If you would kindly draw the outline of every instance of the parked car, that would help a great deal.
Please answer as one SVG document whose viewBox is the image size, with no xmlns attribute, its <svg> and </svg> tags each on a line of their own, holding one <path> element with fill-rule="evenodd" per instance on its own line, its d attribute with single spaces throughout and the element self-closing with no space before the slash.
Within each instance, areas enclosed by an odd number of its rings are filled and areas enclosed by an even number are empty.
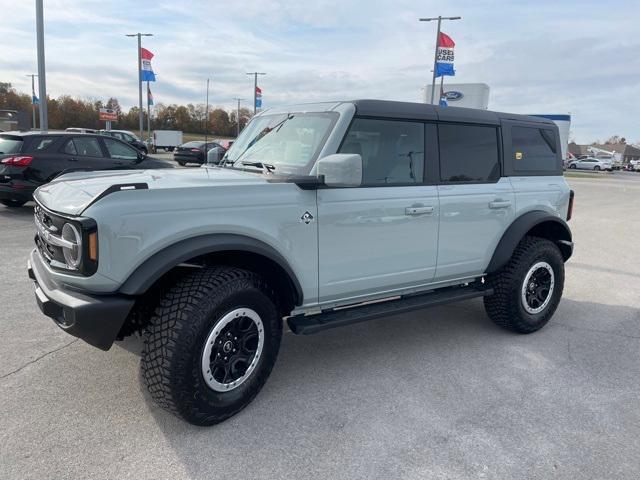
<svg viewBox="0 0 640 480">
<path fill-rule="evenodd" d="M 219 159 L 223 157 L 227 150 L 217 142 L 213 141 L 205 143 L 204 141 L 190 141 L 177 147 L 174 152 L 174 159 L 179 165 L 183 166 L 189 163 L 204 164 L 206 158 L 205 151 L 208 152 L 213 149 L 217 150 L 219 153 Z"/>
<path fill-rule="evenodd" d="M 0 203 L 10 207 L 18 207 L 30 200 L 35 189 L 39 186 L 49 182 L 63 173 L 75 171 L 100 170 L 119 170 L 171 168 L 175 166 L 169 161 L 150 157 L 120 140 L 95 134 L 82 134 L 71 132 L 49 133 L 45 134 L 37 132 L 13 132 L 0 134 Z"/>
<path fill-rule="evenodd" d="M 568 168 L 571 169 L 579 169 L 600 171 L 603 170 L 609 171 L 613 171 L 613 165 L 611 160 L 605 159 L 600 159 L 592 157 L 583 157 L 585 158 L 580 158 L 569 163 Z"/>
<path fill-rule="evenodd" d="M 36 190 L 36 247 L 30 254 L 28 273 L 34 281 L 38 307 L 66 332 L 107 351 L 115 340 L 141 331 L 145 339 L 141 360 L 141 374 L 152 398 L 165 409 L 196 425 L 211 425 L 228 419 L 249 404 L 263 387 L 275 363 L 283 332 L 283 317 L 294 334 L 306 334 L 449 302 L 482 297 L 488 317 L 500 327 L 523 334 L 537 331 L 549 322 L 563 296 L 564 264 L 574 251 L 569 225 L 574 197 L 563 177 L 559 129 L 551 120 L 482 110 L 374 100 L 357 100 L 269 110 L 254 116 L 219 166 L 134 173 L 126 176 L 88 173 L 57 180 Z M 389 332 L 408 327 L 392 318 Z"/>
<path fill-rule="evenodd" d="M 148 149 L 147 145 L 136 136 L 136 135 L 129 131 L 123 130 L 100 130 L 99 133 L 105 135 L 113 137 L 128 143 L 140 151 L 146 154 L 148 153 Z"/>
<path fill-rule="evenodd" d="M 95 133 L 96 131 L 95 129 L 76 127 L 70 127 L 65 129 L 66 132 L 77 133 Z"/>
</svg>

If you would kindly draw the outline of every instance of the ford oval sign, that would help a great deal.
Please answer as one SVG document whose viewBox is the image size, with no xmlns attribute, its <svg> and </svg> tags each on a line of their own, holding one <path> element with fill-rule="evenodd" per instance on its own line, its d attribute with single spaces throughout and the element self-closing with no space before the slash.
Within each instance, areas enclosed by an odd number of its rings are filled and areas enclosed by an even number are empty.
<svg viewBox="0 0 640 480">
<path fill-rule="evenodd" d="M 448 91 L 444 93 L 446 100 L 451 101 L 456 101 L 461 100 L 464 96 L 462 92 L 456 91 Z"/>
</svg>

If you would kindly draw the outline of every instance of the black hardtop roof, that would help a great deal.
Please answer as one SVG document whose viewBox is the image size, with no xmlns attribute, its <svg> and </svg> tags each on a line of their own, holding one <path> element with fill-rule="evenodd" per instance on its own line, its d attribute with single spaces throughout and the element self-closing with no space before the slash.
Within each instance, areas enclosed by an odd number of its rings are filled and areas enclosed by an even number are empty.
<svg viewBox="0 0 640 480">
<path fill-rule="evenodd" d="M 502 120 L 509 120 L 551 125 L 555 125 L 553 121 L 540 117 L 460 107 L 443 107 L 421 103 L 380 100 L 361 99 L 352 101 L 356 108 L 356 114 L 362 116 L 370 116 L 402 119 L 425 120 L 436 120 L 458 122 L 490 124 L 499 125 Z"/>
</svg>

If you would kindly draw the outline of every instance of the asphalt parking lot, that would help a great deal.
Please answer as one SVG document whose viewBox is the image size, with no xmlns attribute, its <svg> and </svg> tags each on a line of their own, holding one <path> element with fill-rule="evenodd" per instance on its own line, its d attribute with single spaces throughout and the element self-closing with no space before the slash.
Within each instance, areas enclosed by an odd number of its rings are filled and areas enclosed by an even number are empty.
<svg viewBox="0 0 640 480">
<path fill-rule="evenodd" d="M 65 334 L 37 310 L 25 267 L 34 232 L 31 207 L 12 210 L 0 207 L 0 478 L 153 478 L 247 479 L 252 478 L 397 478 L 408 479 L 443 478 L 639 478 L 640 457 L 640 265 L 637 242 L 640 237 L 640 175 L 619 173 L 591 178 L 568 178 L 576 194 L 575 215 L 571 223 L 577 250 L 567 266 L 565 293 L 556 315 L 544 330 L 528 336 L 513 335 L 492 325 L 478 300 L 400 315 L 306 337 L 285 334 L 278 362 L 267 385 L 250 406 L 227 422 L 212 428 L 192 427 L 155 407 L 140 386 L 136 340 L 103 353 Z"/>
</svg>

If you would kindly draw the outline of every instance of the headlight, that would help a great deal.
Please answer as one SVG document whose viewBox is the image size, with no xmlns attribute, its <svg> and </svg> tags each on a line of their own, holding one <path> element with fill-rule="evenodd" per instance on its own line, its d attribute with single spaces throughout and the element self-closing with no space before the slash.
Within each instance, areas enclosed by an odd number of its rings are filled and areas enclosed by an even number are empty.
<svg viewBox="0 0 640 480">
<path fill-rule="evenodd" d="M 76 226 L 69 223 L 65 223 L 62 229 L 62 238 L 70 243 L 66 246 L 62 247 L 64 257 L 68 266 L 78 270 L 82 259 L 82 236 Z"/>
</svg>

